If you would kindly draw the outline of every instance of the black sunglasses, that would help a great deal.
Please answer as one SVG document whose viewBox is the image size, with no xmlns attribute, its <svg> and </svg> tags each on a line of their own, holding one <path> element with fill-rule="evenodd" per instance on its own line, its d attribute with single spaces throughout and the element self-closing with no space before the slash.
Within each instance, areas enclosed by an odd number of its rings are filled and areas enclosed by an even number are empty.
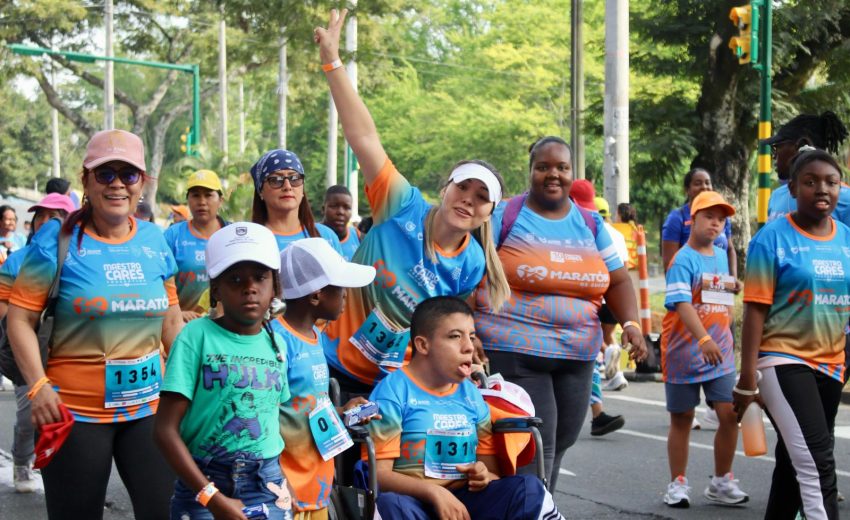
<svg viewBox="0 0 850 520">
<path fill-rule="evenodd" d="M 118 177 L 125 186 L 133 185 L 139 182 L 142 176 L 142 172 L 136 168 L 126 168 L 119 171 L 108 167 L 93 171 L 95 179 L 98 183 L 105 185 L 109 185 Z"/>
<path fill-rule="evenodd" d="M 266 178 L 265 181 L 271 188 L 276 189 L 282 188 L 287 179 L 292 187 L 297 187 L 303 185 L 305 176 L 303 174 L 295 173 L 287 176 L 275 174 Z"/>
</svg>

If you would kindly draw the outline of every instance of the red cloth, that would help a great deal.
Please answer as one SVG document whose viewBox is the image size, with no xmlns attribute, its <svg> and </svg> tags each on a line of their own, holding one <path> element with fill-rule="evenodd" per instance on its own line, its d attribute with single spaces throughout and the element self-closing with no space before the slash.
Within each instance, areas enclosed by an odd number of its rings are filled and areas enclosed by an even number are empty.
<svg viewBox="0 0 850 520">
<path fill-rule="evenodd" d="M 39 428 L 38 440 L 35 449 L 35 456 L 34 469 L 41 469 L 49 463 L 61 447 L 70 433 L 74 423 L 74 419 L 72 415 L 64 404 L 60 404 L 59 406 L 62 417 L 61 421 L 45 425 Z"/>
</svg>

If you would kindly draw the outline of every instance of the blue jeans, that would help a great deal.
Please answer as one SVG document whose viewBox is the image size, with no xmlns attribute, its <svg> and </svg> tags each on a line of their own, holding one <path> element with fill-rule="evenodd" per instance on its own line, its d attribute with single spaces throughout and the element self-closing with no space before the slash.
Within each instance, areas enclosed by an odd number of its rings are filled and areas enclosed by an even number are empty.
<svg viewBox="0 0 850 520">
<path fill-rule="evenodd" d="M 226 496 L 239 499 L 247 506 L 264 503 L 269 507 L 269 520 L 284 520 L 284 511 L 274 504 L 278 496 L 265 485 L 271 483 L 280 486 L 284 483 L 278 457 L 262 460 L 253 460 L 238 458 L 226 461 L 218 459 L 206 459 L 194 458 L 198 467 L 216 486 Z M 196 519 L 213 520 L 213 515 L 208 509 L 195 501 L 196 492 L 186 486 L 179 478 L 175 484 L 170 511 L 172 520 Z"/>
</svg>

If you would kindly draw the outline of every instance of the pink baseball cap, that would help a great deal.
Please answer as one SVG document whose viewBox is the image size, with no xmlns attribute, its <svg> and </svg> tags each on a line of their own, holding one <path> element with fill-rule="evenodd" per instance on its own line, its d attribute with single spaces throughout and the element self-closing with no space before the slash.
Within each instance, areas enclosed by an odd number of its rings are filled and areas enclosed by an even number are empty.
<svg viewBox="0 0 850 520">
<path fill-rule="evenodd" d="M 39 202 L 28 209 L 28 212 L 34 212 L 40 208 L 63 210 L 69 214 L 76 210 L 74 203 L 68 196 L 57 193 L 51 193 L 42 198 Z"/>
<path fill-rule="evenodd" d="M 83 165 L 87 169 L 93 169 L 100 165 L 113 161 L 121 161 L 132 165 L 146 172 L 146 165 L 144 155 L 144 146 L 142 140 L 135 134 L 122 130 L 115 129 L 97 132 L 88 143 Z"/>
</svg>

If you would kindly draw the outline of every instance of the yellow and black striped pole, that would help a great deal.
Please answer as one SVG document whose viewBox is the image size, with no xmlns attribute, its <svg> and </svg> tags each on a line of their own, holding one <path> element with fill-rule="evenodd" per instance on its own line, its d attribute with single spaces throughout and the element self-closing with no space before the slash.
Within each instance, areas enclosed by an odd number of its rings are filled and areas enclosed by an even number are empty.
<svg viewBox="0 0 850 520">
<path fill-rule="evenodd" d="M 760 35 L 758 44 L 761 48 L 759 53 L 760 59 L 756 67 L 760 69 L 760 117 L 758 129 L 759 146 L 758 151 L 758 182 L 757 215 L 759 229 L 767 222 L 768 214 L 768 204 L 771 192 L 771 172 L 772 168 L 771 147 L 763 142 L 772 135 L 771 82 L 772 50 L 772 0 L 760 2 L 753 1 L 753 9 L 762 8 Z"/>
</svg>

